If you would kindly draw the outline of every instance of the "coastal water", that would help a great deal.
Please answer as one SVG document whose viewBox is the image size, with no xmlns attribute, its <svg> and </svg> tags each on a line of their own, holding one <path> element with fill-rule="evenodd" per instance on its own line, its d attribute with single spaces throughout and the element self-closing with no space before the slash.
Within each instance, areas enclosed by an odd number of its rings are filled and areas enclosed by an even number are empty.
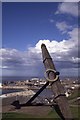
<svg viewBox="0 0 80 120">
<path fill-rule="evenodd" d="M 0 88 L 0 95 L 3 94 L 5 94 L 10 93 L 24 91 L 21 89 L 5 89 L 1 90 Z"/>
<path fill-rule="evenodd" d="M 0 75 L 0 81 L 4 82 L 7 81 L 19 81 L 30 80 L 32 78 L 38 78 L 36 77 L 32 76 L 34 77 L 22 76 L 3 76 L 1 77 Z"/>
<path fill-rule="evenodd" d="M 50 90 L 52 89 L 45 89 L 38 95 L 44 98 L 46 97 L 50 98 L 53 94 L 54 93 Z M 34 90 L 34 92 L 37 92 L 39 90 Z"/>
<path fill-rule="evenodd" d="M 44 98 L 47 97 L 51 97 L 53 94 L 51 90 L 50 89 L 46 89 L 42 91 L 39 95 L 39 96 Z M 3 94 L 11 93 L 15 92 L 19 92 L 23 90 L 19 89 L 3 89 L 2 92 L 0 88 L 0 95 Z M 36 93 L 38 90 L 32 90 Z"/>
<path fill-rule="evenodd" d="M 4 89 L 3 91 L 2 89 L 2 94 L 5 94 L 10 93 L 23 91 L 22 89 Z"/>
</svg>

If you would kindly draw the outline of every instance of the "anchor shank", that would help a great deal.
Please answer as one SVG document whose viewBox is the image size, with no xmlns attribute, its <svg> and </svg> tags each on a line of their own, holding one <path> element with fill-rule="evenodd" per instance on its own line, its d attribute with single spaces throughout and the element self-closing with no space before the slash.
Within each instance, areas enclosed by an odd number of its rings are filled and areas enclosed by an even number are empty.
<svg viewBox="0 0 80 120">
<path fill-rule="evenodd" d="M 59 77 L 58 80 L 54 82 L 51 82 L 51 88 L 55 97 L 55 100 L 59 107 L 61 114 L 62 112 L 63 118 L 61 119 L 65 118 L 63 119 L 71 119 L 72 117 L 68 102 L 66 97 L 65 94 L 64 88 L 60 82 L 60 81 Z M 52 69 L 56 71 L 56 69 L 51 57 L 45 45 L 46 44 L 42 44 L 41 46 L 42 52 L 43 61 L 46 71 L 48 69 Z M 55 79 L 56 76 L 54 72 L 49 72 L 49 73 L 48 75 L 49 79 L 53 80 L 51 79 Z"/>
</svg>

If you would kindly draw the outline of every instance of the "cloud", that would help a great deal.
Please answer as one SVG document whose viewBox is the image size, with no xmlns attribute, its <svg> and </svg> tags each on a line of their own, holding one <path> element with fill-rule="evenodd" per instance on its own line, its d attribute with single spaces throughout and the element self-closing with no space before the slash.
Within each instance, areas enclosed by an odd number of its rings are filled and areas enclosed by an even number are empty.
<svg viewBox="0 0 80 120">
<path fill-rule="evenodd" d="M 77 59 L 78 55 L 78 28 L 74 28 L 73 30 L 68 32 L 69 38 L 69 40 L 63 40 L 59 42 L 55 40 L 50 40 L 52 41 L 48 40 L 39 40 L 39 42 L 34 46 L 36 47 L 30 47 L 28 50 L 34 53 L 39 54 L 41 53 L 41 44 L 44 43 L 47 47 L 49 51 L 52 55 L 55 60 L 59 60 L 63 61 L 64 60 L 69 61 L 73 61 L 73 62 L 77 60 L 72 60 L 74 59 L 72 58 Z"/>
<path fill-rule="evenodd" d="M 11 49 L 5 48 L 0 49 L 0 63 L 2 60 L 2 67 L 4 70 L 3 74 L 4 73 L 5 75 L 5 72 L 8 74 L 23 75 L 38 75 L 43 74 L 43 65 L 42 61 L 41 44 L 43 43 L 45 44 L 54 61 L 57 68 L 61 70 L 64 69 L 72 68 L 76 68 L 77 70 L 78 66 L 78 63 L 80 63 L 80 59 L 78 55 L 78 51 L 79 51 L 78 49 L 79 45 L 78 38 L 78 34 L 80 34 L 80 30 L 77 29 L 79 28 L 74 28 L 73 30 L 68 32 L 67 34 L 69 35 L 69 39 L 67 40 L 65 39 L 61 41 L 53 40 L 39 40 L 34 47 L 29 47 L 27 51 L 22 51 L 24 52 L 15 49 Z M 1 64 L 0 67 L 1 69 Z"/>
<path fill-rule="evenodd" d="M 31 54 L 28 50 L 28 52 L 26 51 L 22 52 L 15 49 L 4 49 L 6 48 L 2 49 L 4 48 L 0 49 L 0 54 L 1 52 L 2 53 L 2 57 L 1 58 L 1 53 L 0 55 L 1 61 L 2 59 L 2 64 L 4 65 L 8 65 L 8 67 L 15 67 L 13 68 L 18 67 L 22 67 L 25 66 L 23 67 L 27 66 L 31 66 L 36 64 L 34 60 L 36 59 L 35 58 L 35 54 L 34 56 L 32 52 Z M 30 62 L 30 59 L 33 59 L 33 61 Z"/>
<path fill-rule="evenodd" d="M 64 14 L 67 13 L 65 14 L 70 14 L 75 17 L 79 16 L 78 15 L 78 3 L 76 2 L 64 2 L 59 4 L 58 9 L 55 14 Z"/>
<path fill-rule="evenodd" d="M 65 2 L 79 2 L 79 0 L 62 0 Z"/>
<path fill-rule="evenodd" d="M 7 66 L 0 66 L 0 69 L 4 68 L 3 69 L 8 68 L 8 66 Z"/>
<path fill-rule="evenodd" d="M 64 22 L 58 22 L 56 23 L 56 27 L 64 34 L 65 33 L 73 27 L 71 26 L 69 26 L 66 22 L 62 21 Z"/>
<path fill-rule="evenodd" d="M 0 0 L 3 2 L 35 2 L 35 0 Z M 64 2 L 62 1 L 67 2 L 79 2 L 79 0 L 57 0 L 57 2 Z M 48 0 L 37 0 L 37 2 L 48 2 L 50 1 Z M 51 0 L 50 2 L 56 2 L 56 0 Z"/>
<path fill-rule="evenodd" d="M 2 68 L 2 74 L 5 75 L 11 76 L 9 75 L 16 76 L 35 76 L 33 75 L 37 76 L 40 75 L 40 70 L 43 71 L 41 70 L 42 66 L 41 68 L 42 63 L 40 63 L 39 58 L 39 55 L 36 54 L 30 51 L 24 51 L 24 52 L 14 49 L 3 48 L 1 49 L 0 50 L 0 64 L 1 62 L 0 67 L 0 71 Z M 40 67 L 39 65 L 40 64 Z"/>
</svg>

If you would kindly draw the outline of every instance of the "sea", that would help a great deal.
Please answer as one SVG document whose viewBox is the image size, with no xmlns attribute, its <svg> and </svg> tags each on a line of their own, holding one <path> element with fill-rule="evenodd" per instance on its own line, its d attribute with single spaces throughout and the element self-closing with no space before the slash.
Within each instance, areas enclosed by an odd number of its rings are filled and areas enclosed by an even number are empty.
<svg viewBox="0 0 80 120">
<path fill-rule="evenodd" d="M 0 75 L 0 79 L 2 82 L 9 81 L 21 81 L 28 80 L 32 78 L 38 78 L 35 76 L 30 76 L 32 77 L 24 76 L 3 76 L 1 77 Z"/>
<path fill-rule="evenodd" d="M 9 93 L 18 92 L 22 91 L 22 89 L 5 89 L 1 90 L 0 88 L 0 95 Z"/>
<path fill-rule="evenodd" d="M 20 81 L 29 80 L 33 78 L 39 78 L 42 79 L 40 78 L 45 79 L 44 77 L 40 76 L 3 76 L 1 77 L 0 75 L 0 80 L 1 82 L 10 81 Z M 75 79 L 79 80 L 78 79 L 80 80 L 80 77 L 76 76 L 78 77 L 74 77 L 70 76 L 72 77 L 64 76 L 60 76 L 60 79 L 63 80 L 69 79 L 72 80 L 77 80 Z"/>
</svg>

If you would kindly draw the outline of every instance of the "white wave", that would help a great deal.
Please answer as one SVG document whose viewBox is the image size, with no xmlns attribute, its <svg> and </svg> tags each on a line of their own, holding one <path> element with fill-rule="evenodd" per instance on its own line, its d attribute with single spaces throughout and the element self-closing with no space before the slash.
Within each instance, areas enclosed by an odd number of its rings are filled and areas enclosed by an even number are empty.
<svg viewBox="0 0 80 120">
<path fill-rule="evenodd" d="M 0 95 L 0 98 L 5 98 L 7 96 L 5 95 Z"/>
</svg>

